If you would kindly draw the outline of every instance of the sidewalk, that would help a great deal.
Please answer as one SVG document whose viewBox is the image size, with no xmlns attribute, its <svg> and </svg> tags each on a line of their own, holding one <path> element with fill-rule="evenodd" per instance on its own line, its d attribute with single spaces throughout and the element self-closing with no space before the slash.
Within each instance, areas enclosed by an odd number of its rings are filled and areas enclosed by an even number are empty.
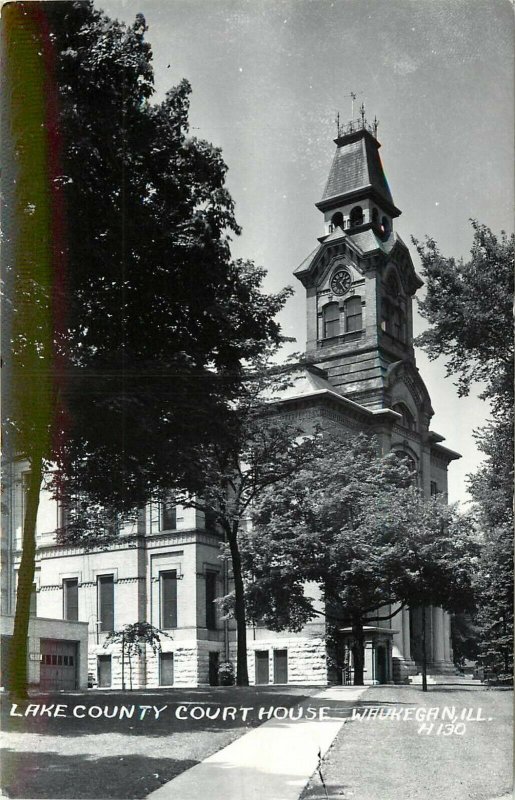
<svg viewBox="0 0 515 800">
<path fill-rule="evenodd" d="M 343 716 L 333 716 L 329 719 L 270 720 L 180 775 L 146 797 L 152 800 L 195 800 L 199 798 L 223 797 L 228 800 L 297 800 L 317 766 L 319 749 L 325 755 L 344 723 Z M 332 715 L 348 710 L 369 687 L 332 687 L 314 695 L 302 704 L 306 708 L 318 708 L 325 705 L 333 707 Z"/>
</svg>

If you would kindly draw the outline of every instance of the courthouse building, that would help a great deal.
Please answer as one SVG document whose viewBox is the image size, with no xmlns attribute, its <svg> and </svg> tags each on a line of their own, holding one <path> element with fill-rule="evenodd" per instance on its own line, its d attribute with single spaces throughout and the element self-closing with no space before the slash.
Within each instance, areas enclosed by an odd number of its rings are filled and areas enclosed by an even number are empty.
<svg viewBox="0 0 515 800">
<path fill-rule="evenodd" d="M 317 245 L 294 273 L 306 291 L 307 333 L 306 361 L 279 401 L 284 417 L 309 430 L 317 423 L 343 437 L 362 432 L 376 436 L 384 453 L 393 450 L 408 459 L 426 496 L 447 492 L 447 465 L 460 455 L 442 445 L 443 437 L 429 429 L 433 412 L 429 395 L 416 365 L 413 343 L 412 300 L 422 283 L 415 271 L 408 249 L 394 229 L 394 221 L 401 213 L 393 201 L 380 160 L 376 126 L 369 126 L 363 118 L 338 130 L 336 149 L 322 197 L 316 204 L 324 219 Z M 47 652 L 41 654 L 47 688 L 59 688 L 63 679 L 59 669 L 70 646 L 62 634 L 62 621 L 87 623 L 89 682 L 104 687 L 122 686 L 122 660 L 119 647 L 103 647 L 108 632 L 143 619 L 166 632 L 160 654 L 149 650 L 133 666 L 134 686 L 189 686 L 216 682 L 218 664 L 235 656 L 235 626 L 221 622 L 214 599 L 223 594 L 224 579 L 219 536 L 205 526 L 202 512 L 169 504 L 151 503 L 108 550 L 86 552 L 73 545 L 58 546 L 54 538 L 60 509 L 43 491 L 38 522 L 38 548 L 34 592 L 34 612 L 39 617 L 56 621 L 54 637 L 45 634 Z M 342 673 L 327 656 L 324 623 L 316 620 L 297 633 L 275 633 L 259 627 L 248 628 L 250 682 L 322 684 L 342 680 Z M 419 670 L 421 658 L 421 612 L 404 608 L 389 621 L 366 625 L 366 681 L 404 681 Z M 2 613 L 13 614 L 16 573 L 20 558 L 25 468 L 19 461 L 5 471 L 8 513 L 3 562 Z M 427 612 L 427 646 L 432 672 L 452 670 L 449 615 L 437 607 Z M 344 653 L 351 632 L 341 630 L 341 645 Z"/>
</svg>

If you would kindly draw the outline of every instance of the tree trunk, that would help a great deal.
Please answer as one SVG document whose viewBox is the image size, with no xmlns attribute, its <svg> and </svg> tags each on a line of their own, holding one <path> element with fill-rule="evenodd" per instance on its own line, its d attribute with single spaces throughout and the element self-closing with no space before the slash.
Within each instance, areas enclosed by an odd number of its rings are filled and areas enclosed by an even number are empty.
<svg viewBox="0 0 515 800">
<path fill-rule="evenodd" d="M 353 618 L 352 630 L 353 634 L 352 652 L 354 665 L 354 686 L 364 686 L 364 643 L 363 620 L 361 616 Z"/>
<path fill-rule="evenodd" d="M 234 609 L 237 631 L 237 671 L 236 682 L 238 686 L 249 686 L 247 659 L 246 628 L 246 620 L 244 594 L 244 589 L 241 566 L 241 561 L 237 539 L 237 532 L 233 528 L 228 538 L 230 548 L 232 563 L 235 594 L 235 602 Z"/>
<path fill-rule="evenodd" d="M 423 692 L 427 692 L 427 658 L 426 635 L 426 607 L 422 605 L 422 688 Z"/>
<path fill-rule="evenodd" d="M 19 569 L 16 596 L 16 606 L 13 635 L 10 644 L 8 674 L 8 685 L 11 695 L 17 698 L 27 699 L 28 634 L 31 598 L 35 568 L 36 540 L 36 524 L 42 478 L 42 456 L 38 453 L 30 461 L 31 466 L 26 495 L 26 510 L 23 525 L 23 534 L 22 555 Z"/>
</svg>

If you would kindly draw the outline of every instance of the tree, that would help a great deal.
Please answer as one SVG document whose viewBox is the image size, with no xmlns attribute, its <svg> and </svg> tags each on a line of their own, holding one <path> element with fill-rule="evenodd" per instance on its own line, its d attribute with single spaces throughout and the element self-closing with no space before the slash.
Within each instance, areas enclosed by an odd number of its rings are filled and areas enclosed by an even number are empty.
<svg viewBox="0 0 515 800">
<path fill-rule="evenodd" d="M 252 508 L 264 494 L 273 493 L 292 479 L 319 454 L 320 440 L 316 431 L 309 436 L 300 428 L 285 421 L 274 403 L 278 392 L 293 380 L 288 369 L 271 367 L 272 351 L 253 359 L 249 364 L 240 396 L 232 409 L 232 419 L 226 428 L 226 435 L 215 442 L 209 441 L 197 451 L 194 463 L 198 471 L 196 481 L 197 495 L 185 494 L 180 498 L 182 503 L 201 510 L 214 528 L 220 530 L 224 539 L 227 559 L 230 554 L 234 588 L 231 594 L 226 596 L 223 605 L 226 612 L 235 616 L 237 632 L 237 685 L 248 685 L 245 596 L 240 541 L 244 538 Z"/>
<path fill-rule="evenodd" d="M 494 412 L 502 412 L 513 407 L 513 363 L 512 302 L 514 283 L 513 268 L 514 236 L 508 237 L 503 231 L 499 238 L 487 227 L 472 220 L 474 234 L 470 260 L 466 262 L 442 256 L 434 240 L 428 238 L 424 243 L 415 241 L 422 263 L 422 274 L 426 283 L 426 295 L 419 303 L 420 315 L 429 322 L 429 328 L 417 338 L 416 344 L 424 349 L 432 361 L 442 356 L 447 358 L 447 375 L 458 376 L 458 391 L 460 395 L 467 395 L 473 382 L 483 381 L 486 385 L 479 396 L 492 402 Z"/>
<path fill-rule="evenodd" d="M 513 484 L 513 360 L 512 313 L 514 235 L 508 237 L 503 231 L 498 238 L 488 227 L 472 221 L 474 236 L 470 259 L 467 263 L 442 256 L 433 239 L 417 246 L 422 262 L 422 273 L 427 285 L 427 295 L 420 305 L 420 311 L 431 327 L 416 340 L 433 360 L 441 355 L 447 357 L 447 373 L 458 376 L 458 390 L 461 395 L 468 394 L 474 381 L 483 383 L 479 396 L 491 404 L 492 420 L 476 433 L 479 448 L 486 457 L 478 472 L 469 477 L 469 490 L 475 503 L 477 525 L 482 532 L 484 544 L 477 584 L 477 622 L 480 635 L 479 650 L 481 663 L 498 674 L 511 675 L 513 662 L 512 642 L 513 632 L 512 490 Z"/>
<path fill-rule="evenodd" d="M 485 461 L 476 473 L 469 477 L 469 491 L 475 503 L 477 528 L 483 533 L 483 545 L 480 570 L 476 588 L 478 600 L 475 618 L 479 633 L 479 661 L 489 672 L 503 680 L 513 680 L 513 520 L 512 500 L 513 472 L 513 449 L 512 426 L 507 422 L 498 421 L 485 426 L 477 435 L 478 444 L 485 456 Z"/>
<path fill-rule="evenodd" d="M 144 653 L 144 649 L 148 644 L 156 655 L 161 649 L 160 637 L 169 635 L 158 629 L 146 622 L 138 622 L 125 625 L 122 630 L 109 632 L 103 645 L 105 649 L 112 644 L 118 644 L 121 646 L 122 662 L 122 689 L 125 690 L 125 676 L 124 667 L 125 658 L 126 656 L 129 664 L 129 681 L 130 689 L 132 692 L 132 659 L 135 655 L 139 657 Z"/>
<path fill-rule="evenodd" d="M 254 515 L 254 527 L 245 539 L 244 564 L 248 581 L 247 596 L 250 615 L 269 628 L 297 630 L 318 614 L 323 614 L 334 629 L 352 625 L 355 685 L 363 684 L 365 620 L 388 620 L 404 606 L 442 605 L 447 608 L 465 604 L 471 591 L 471 576 L 474 564 L 474 547 L 464 523 L 457 518 L 453 509 L 435 500 L 425 501 L 411 484 L 412 476 L 406 463 L 394 454 L 379 457 L 375 441 L 362 435 L 342 445 L 327 443 L 320 456 L 286 483 L 263 495 Z M 317 609 L 306 593 L 306 582 L 316 582 L 321 587 L 325 610 Z M 385 605 L 401 603 L 393 615 L 380 613 Z"/>
<path fill-rule="evenodd" d="M 264 271 L 247 262 L 230 259 L 230 235 L 238 233 L 232 200 L 225 186 L 226 167 L 218 149 L 188 135 L 189 84 L 185 80 L 156 105 L 149 102 L 153 91 L 152 55 L 142 14 L 131 27 L 110 19 L 87 2 L 21 3 L 5 9 L 6 55 L 4 118 L 12 135 L 5 137 L 5 163 L 12 164 L 2 182 L 5 190 L 3 269 L 4 280 L 3 335 L 12 352 L 4 380 L 4 426 L 7 458 L 23 457 L 30 465 L 11 662 L 11 690 L 25 693 L 27 632 L 36 543 L 35 528 L 42 476 L 46 475 L 61 502 L 107 508 L 115 521 L 176 481 L 191 485 L 191 454 L 200 442 L 222 430 L 242 381 L 242 362 L 281 338 L 275 318 L 289 291 L 267 296 L 260 291 Z M 84 519 L 74 530 L 90 531 Z"/>
</svg>

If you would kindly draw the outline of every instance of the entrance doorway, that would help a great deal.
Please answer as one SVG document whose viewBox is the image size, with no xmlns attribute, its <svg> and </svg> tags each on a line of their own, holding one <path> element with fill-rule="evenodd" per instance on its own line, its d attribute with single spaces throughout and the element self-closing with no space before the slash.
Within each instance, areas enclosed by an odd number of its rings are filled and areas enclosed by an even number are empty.
<svg viewBox="0 0 515 800">
<path fill-rule="evenodd" d="M 41 639 L 40 686 L 42 691 L 73 690 L 77 688 L 77 643 L 63 640 Z"/>
<path fill-rule="evenodd" d="M 209 686 L 217 686 L 219 682 L 218 678 L 219 656 L 219 651 L 209 651 Z"/>
<path fill-rule="evenodd" d="M 255 651 L 255 681 L 257 685 L 269 684 L 270 680 L 269 675 L 269 650 L 262 650 L 260 651 Z"/>
<path fill-rule="evenodd" d="M 111 664 L 111 655 L 99 655 L 97 658 L 98 684 L 99 688 L 110 688 L 112 683 Z"/>
<path fill-rule="evenodd" d="M 287 649 L 273 650 L 274 664 L 274 684 L 288 684 L 288 668 Z"/>
<path fill-rule="evenodd" d="M 376 673 L 375 677 L 377 681 L 381 684 L 387 683 L 388 678 L 387 661 L 387 657 L 386 648 L 383 644 L 376 647 Z"/>
</svg>

